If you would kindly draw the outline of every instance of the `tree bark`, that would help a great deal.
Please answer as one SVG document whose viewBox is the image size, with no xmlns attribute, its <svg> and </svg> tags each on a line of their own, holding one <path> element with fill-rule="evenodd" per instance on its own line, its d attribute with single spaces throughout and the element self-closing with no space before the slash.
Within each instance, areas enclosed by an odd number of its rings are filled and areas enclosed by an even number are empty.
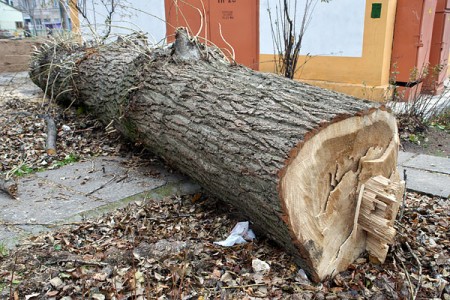
<svg viewBox="0 0 450 300">
<path fill-rule="evenodd" d="M 62 102 L 79 101 L 88 106 L 106 125 L 111 123 L 128 138 L 144 143 L 148 148 L 197 181 L 210 193 L 236 206 L 253 221 L 253 225 L 287 250 L 316 282 L 346 269 L 365 249 L 366 234 L 360 227 L 354 226 L 356 206 L 361 185 L 371 178 L 380 175 L 398 182 L 396 163 L 399 142 L 395 118 L 380 104 L 364 101 L 269 74 L 259 73 L 238 65 L 228 63 L 216 49 L 206 47 L 188 38 L 184 31 L 178 31 L 175 44 L 166 48 L 148 48 L 140 38 L 126 36 L 115 43 L 94 47 L 85 47 L 69 44 L 44 47 L 33 57 L 30 74 L 35 83 Z"/>
<path fill-rule="evenodd" d="M 18 189 L 17 184 L 14 180 L 10 179 L 4 179 L 0 178 L 0 191 L 2 191 L 6 193 L 10 196 L 15 199 L 17 198 L 17 191 Z"/>
<path fill-rule="evenodd" d="M 41 117 L 45 120 L 47 128 L 46 149 L 47 154 L 51 156 L 56 155 L 56 144 L 57 130 L 56 125 L 53 119 L 48 115 L 42 115 Z"/>
</svg>

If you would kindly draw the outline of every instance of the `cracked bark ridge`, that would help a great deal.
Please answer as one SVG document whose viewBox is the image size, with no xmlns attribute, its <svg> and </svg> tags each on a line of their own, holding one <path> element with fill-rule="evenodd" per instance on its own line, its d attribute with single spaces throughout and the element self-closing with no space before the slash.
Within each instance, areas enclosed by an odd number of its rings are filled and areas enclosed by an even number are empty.
<svg viewBox="0 0 450 300">
<path fill-rule="evenodd" d="M 365 250 L 366 233 L 358 228 L 353 233 L 357 200 L 361 185 L 374 176 L 381 175 L 392 180 L 399 180 L 396 168 L 398 145 L 397 129 L 394 117 L 381 105 L 293 81 L 271 74 L 260 73 L 238 65 L 230 65 L 217 50 L 197 43 L 179 31 L 176 35 L 179 39 L 170 48 L 147 48 L 131 42 L 114 43 L 91 48 L 63 47 L 44 49 L 34 57 L 30 74 L 35 83 L 45 90 L 59 95 L 59 101 L 78 101 L 84 103 L 106 124 L 112 123 L 125 136 L 141 143 L 175 167 L 199 182 L 211 194 L 234 205 L 250 218 L 255 228 L 285 248 L 314 281 L 319 281 L 344 269 Z M 58 69 L 51 69 L 53 60 L 57 61 Z"/>
</svg>

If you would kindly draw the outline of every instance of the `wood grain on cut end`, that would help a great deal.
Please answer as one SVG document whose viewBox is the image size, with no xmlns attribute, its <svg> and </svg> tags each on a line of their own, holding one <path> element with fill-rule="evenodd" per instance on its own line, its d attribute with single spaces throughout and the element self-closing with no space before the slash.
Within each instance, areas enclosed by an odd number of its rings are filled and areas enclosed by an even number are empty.
<svg viewBox="0 0 450 300">
<path fill-rule="evenodd" d="M 358 194 L 361 186 L 370 176 L 382 175 L 388 178 L 397 172 L 396 167 L 396 161 L 398 145 L 397 129 L 394 117 L 386 111 L 377 110 L 368 114 L 352 117 L 332 123 L 321 130 L 302 145 L 296 156 L 291 159 L 286 167 L 280 180 L 280 193 L 281 199 L 293 238 L 297 240 L 295 244 L 304 246 L 311 255 L 310 259 L 320 279 L 343 270 L 365 250 L 365 239 L 361 230 L 353 232 Z"/>
</svg>

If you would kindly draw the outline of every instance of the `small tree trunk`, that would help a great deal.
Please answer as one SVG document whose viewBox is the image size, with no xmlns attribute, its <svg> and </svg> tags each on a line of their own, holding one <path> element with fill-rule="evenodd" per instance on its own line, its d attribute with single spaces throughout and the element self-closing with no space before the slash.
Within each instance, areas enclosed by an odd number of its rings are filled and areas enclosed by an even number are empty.
<svg viewBox="0 0 450 300">
<path fill-rule="evenodd" d="M 66 1 L 64 0 L 59 0 L 59 8 L 61 20 L 61 26 L 64 31 L 67 31 L 68 29 L 68 18 L 66 8 L 67 10 Z"/>
<path fill-rule="evenodd" d="M 46 89 L 55 93 L 69 90 L 73 92 L 60 95 L 59 101 L 72 101 L 74 97 L 90 107 L 105 124 L 113 122 L 116 128 L 129 138 L 143 143 L 155 153 L 163 157 L 171 164 L 201 183 L 210 193 L 236 206 L 252 220 L 255 227 L 282 246 L 293 255 L 300 266 L 316 281 L 343 270 L 365 250 L 366 234 L 360 227 L 354 226 L 358 219 L 355 215 L 361 185 L 371 178 L 380 175 L 398 182 L 396 163 L 399 140 L 395 118 L 380 105 L 300 83 L 270 74 L 259 73 L 244 67 L 228 64 L 216 50 L 190 41 L 184 31 L 178 31 L 175 45 L 168 49 L 149 49 L 138 39 L 122 38 L 120 42 L 94 48 L 82 48 L 75 45 L 59 45 L 56 49 L 44 49 L 33 58 L 31 73 L 33 80 L 44 89 L 49 75 L 52 86 Z"/>
<path fill-rule="evenodd" d="M 12 179 L 4 179 L 0 178 L 0 191 L 2 191 L 6 193 L 13 198 L 17 198 L 17 194 L 18 190 L 17 183 Z"/>
<path fill-rule="evenodd" d="M 46 149 L 47 154 L 51 156 L 56 155 L 56 144 L 57 130 L 56 125 L 52 117 L 46 115 L 41 116 L 43 117 L 46 123 L 47 128 Z"/>
</svg>

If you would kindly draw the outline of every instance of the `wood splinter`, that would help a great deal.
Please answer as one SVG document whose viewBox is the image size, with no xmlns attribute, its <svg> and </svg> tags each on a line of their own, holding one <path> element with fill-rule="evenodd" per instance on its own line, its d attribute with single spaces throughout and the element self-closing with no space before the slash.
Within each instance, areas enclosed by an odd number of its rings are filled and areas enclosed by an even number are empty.
<svg viewBox="0 0 450 300">
<path fill-rule="evenodd" d="M 361 229 L 367 233 L 366 248 L 370 255 L 376 258 L 383 264 L 385 260 L 389 249 L 388 245 L 393 243 L 396 233 L 394 227 L 394 223 L 399 209 L 401 197 L 404 190 L 404 181 L 399 182 L 393 181 L 383 176 L 377 176 L 370 179 L 361 187 L 359 201 L 361 201 L 359 206 L 358 225 Z"/>
</svg>

